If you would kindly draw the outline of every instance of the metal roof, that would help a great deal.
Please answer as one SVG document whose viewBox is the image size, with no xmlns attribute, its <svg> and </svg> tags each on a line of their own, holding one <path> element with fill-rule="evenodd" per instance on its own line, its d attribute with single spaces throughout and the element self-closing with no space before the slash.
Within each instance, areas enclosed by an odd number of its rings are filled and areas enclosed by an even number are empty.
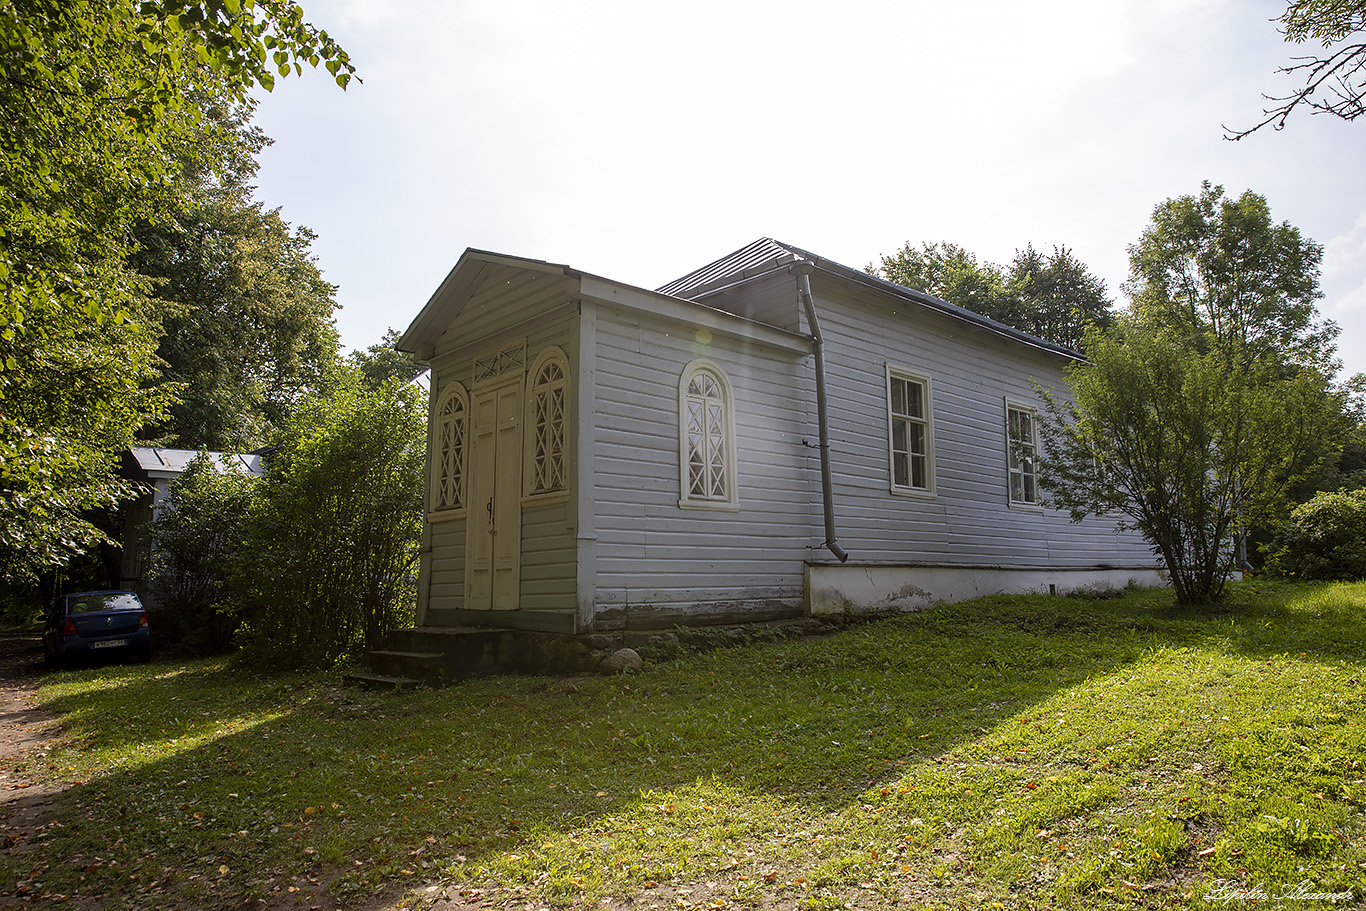
<svg viewBox="0 0 1366 911">
<path fill-rule="evenodd" d="M 169 475 L 182 473 L 193 459 L 200 454 L 201 450 L 170 449 L 155 447 L 134 447 L 129 451 L 139 468 L 149 473 L 156 473 Z M 220 465 L 227 469 L 235 469 L 259 476 L 264 475 L 265 471 L 261 456 L 257 454 L 239 454 L 215 452 L 206 453 Z"/>
<path fill-rule="evenodd" d="M 789 244 L 765 237 L 657 289 L 659 293 L 696 300 L 709 292 L 773 270 L 789 263 L 804 261 L 812 263 L 817 269 L 855 283 L 891 294 L 926 308 L 1028 346 L 1072 359 L 1083 357 L 1073 350 L 1006 325 L 983 315 L 917 290 L 882 279 L 863 271 L 846 266 Z"/>
</svg>

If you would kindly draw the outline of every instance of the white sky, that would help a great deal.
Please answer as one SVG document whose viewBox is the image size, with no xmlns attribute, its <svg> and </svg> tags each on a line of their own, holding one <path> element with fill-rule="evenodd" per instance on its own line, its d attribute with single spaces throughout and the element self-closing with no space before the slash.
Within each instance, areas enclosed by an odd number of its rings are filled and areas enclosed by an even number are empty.
<svg viewBox="0 0 1366 911">
<path fill-rule="evenodd" d="M 1285 0 L 847 0 L 839 4 L 801 0 L 700 0 L 674 5 L 613 0 L 303 0 L 306 15 L 346 46 L 364 82 L 342 93 L 322 70 L 281 81 L 261 105 L 256 121 L 276 142 L 262 157 L 258 197 L 319 234 L 313 248 L 327 279 L 339 286 L 338 324 L 347 347 L 373 345 L 387 328 L 405 329 L 467 246 L 553 261 L 644 287 L 653 288 L 765 235 L 859 268 L 908 242 L 952 240 L 990 261 L 1006 264 L 1023 245 L 1071 247 L 1122 303 L 1128 251 L 1161 199 L 1198 192 L 1202 180 L 1265 195 L 1274 215 L 1325 246 L 1321 310 L 1344 328 L 1338 344 L 1347 372 L 1366 372 L 1366 126 L 1306 114 L 1237 143 L 1224 141 L 1221 126 L 1248 127 L 1260 117 L 1262 93 L 1287 93 L 1295 82 L 1274 72 L 1293 53 L 1270 21 L 1284 10 Z"/>
</svg>

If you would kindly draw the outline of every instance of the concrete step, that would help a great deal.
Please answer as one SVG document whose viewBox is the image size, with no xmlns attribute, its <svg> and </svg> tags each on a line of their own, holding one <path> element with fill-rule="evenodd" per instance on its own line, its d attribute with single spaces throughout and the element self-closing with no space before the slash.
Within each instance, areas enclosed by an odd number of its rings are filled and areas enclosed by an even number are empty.
<svg viewBox="0 0 1366 911">
<path fill-rule="evenodd" d="M 372 673 L 400 677 L 410 677 L 425 680 L 433 680 L 442 676 L 444 654 L 439 651 L 419 651 L 396 649 L 376 649 L 369 652 L 368 659 Z"/>
<path fill-rule="evenodd" d="M 344 675 L 342 679 L 343 685 L 352 686 L 368 689 L 380 689 L 396 691 L 410 689 L 417 686 L 423 685 L 423 681 L 409 677 L 359 673 L 349 673 Z"/>
</svg>

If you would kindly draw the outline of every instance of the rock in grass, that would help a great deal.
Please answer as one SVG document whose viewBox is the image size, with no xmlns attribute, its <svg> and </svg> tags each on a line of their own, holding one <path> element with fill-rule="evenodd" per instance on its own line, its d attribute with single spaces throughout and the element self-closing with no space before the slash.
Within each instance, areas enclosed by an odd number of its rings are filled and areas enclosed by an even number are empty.
<svg viewBox="0 0 1366 911">
<path fill-rule="evenodd" d="M 599 669 L 605 674 L 632 673 L 640 671 L 643 667 L 643 660 L 638 652 L 631 648 L 620 648 L 599 662 Z"/>
</svg>

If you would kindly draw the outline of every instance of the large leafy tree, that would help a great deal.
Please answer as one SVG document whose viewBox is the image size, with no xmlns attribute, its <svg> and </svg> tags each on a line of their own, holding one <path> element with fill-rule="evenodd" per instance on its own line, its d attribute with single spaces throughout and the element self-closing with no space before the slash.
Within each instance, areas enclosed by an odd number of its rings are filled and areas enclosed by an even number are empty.
<svg viewBox="0 0 1366 911">
<path fill-rule="evenodd" d="M 869 272 L 890 281 L 914 288 L 1042 338 L 1073 348 L 1078 346 L 1088 326 L 1110 324 L 1110 302 L 1103 281 L 1092 274 L 1067 247 L 1055 247 L 1050 256 L 1029 245 L 1018 251 L 1008 268 L 978 260 L 976 255 L 957 245 L 946 243 L 923 243 L 919 249 L 908 243 L 891 256 L 881 256 L 879 265 L 867 267 Z"/>
<path fill-rule="evenodd" d="M 114 476 L 116 453 L 130 443 L 139 427 L 163 411 L 166 402 L 143 388 L 151 373 L 157 319 L 146 303 L 147 282 L 128 269 L 135 225 L 163 221 L 179 207 L 183 163 L 217 128 L 201 111 L 205 96 L 241 102 L 252 85 L 271 86 L 278 75 L 321 63 L 344 85 L 353 71 L 343 50 L 305 20 L 294 0 L 0 0 L 0 525 L 0 576 L 21 577 L 87 547 L 101 535 L 80 514 L 93 505 L 108 504 L 126 493 Z"/>
<path fill-rule="evenodd" d="M 138 249 L 131 261 L 140 273 L 154 279 L 154 305 L 164 332 L 158 347 L 162 381 L 178 384 L 179 398 L 167 419 L 145 428 L 142 435 L 185 448 L 244 451 L 270 443 L 295 403 L 310 391 L 319 391 L 330 382 L 336 359 L 337 335 L 332 319 L 335 287 L 324 280 L 308 251 L 314 235 L 305 228 L 291 228 L 278 211 L 253 200 L 250 182 L 257 169 L 255 154 L 266 141 L 249 123 L 250 105 L 217 108 L 225 139 L 208 150 L 222 166 L 207 170 L 197 158 L 185 162 L 185 205 L 172 216 L 137 231 Z"/>
<path fill-rule="evenodd" d="M 1205 185 L 1199 195 L 1166 200 L 1155 208 L 1152 220 L 1130 252 L 1132 308 L 1109 331 L 1091 330 L 1082 342 L 1086 358 L 1071 369 L 1072 399 L 1048 397 L 1042 481 L 1054 504 L 1071 512 L 1075 520 L 1089 514 L 1118 514 L 1142 531 L 1165 562 L 1179 603 L 1217 601 L 1237 558 L 1237 545 L 1247 526 L 1273 514 L 1282 506 L 1287 488 L 1307 473 L 1324 453 L 1324 442 L 1344 428 L 1345 393 L 1332 385 L 1335 327 L 1316 316 L 1321 248 L 1287 224 L 1273 224 L 1265 199 L 1252 193 L 1225 200 L 1221 188 Z"/>
<path fill-rule="evenodd" d="M 1263 97 L 1272 105 L 1264 109 L 1262 121 L 1245 130 L 1226 130 L 1227 138 L 1239 140 L 1268 125 L 1280 130 L 1297 108 L 1353 121 L 1366 111 L 1366 0 L 1292 0 L 1279 20 L 1286 42 L 1297 45 L 1312 41 L 1322 44 L 1322 52 L 1296 56 L 1278 71 L 1303 81 L 1299 88 L 1286 95 Z"/>
</svg>

